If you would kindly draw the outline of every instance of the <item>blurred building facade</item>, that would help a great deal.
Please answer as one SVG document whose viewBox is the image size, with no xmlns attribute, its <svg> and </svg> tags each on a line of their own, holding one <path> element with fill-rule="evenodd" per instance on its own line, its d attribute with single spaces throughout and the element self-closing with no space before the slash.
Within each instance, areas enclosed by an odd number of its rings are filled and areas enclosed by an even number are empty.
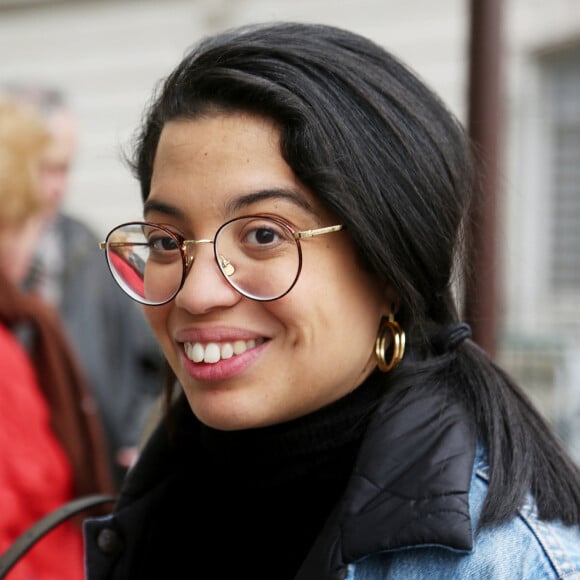
<svg viewBox="0 0 580 580">
<path fill-rule="evenodd" d="M 123 160 L 152 90 L 176 63 L 189 46 L 208 33 L 244 23 L 279 20 L 316 21 L 346 27 L 369 36 L 405 61 L 439 94 L 462 121 L 466 120 L 470 0 L 185 0 L 0 0 L 0 82 L 37 82 L 62 88 L 81 120 L 83 137 L 66 207 L 87 221 L 102 235 L 119 222 L 140 217 L 139 191 Z M 498 234 L 499 322 L 498 359 L 522 382 L 580 461 L 580 2 L 576 0 L 503 0 L 502 121 Z"/>
</svg>

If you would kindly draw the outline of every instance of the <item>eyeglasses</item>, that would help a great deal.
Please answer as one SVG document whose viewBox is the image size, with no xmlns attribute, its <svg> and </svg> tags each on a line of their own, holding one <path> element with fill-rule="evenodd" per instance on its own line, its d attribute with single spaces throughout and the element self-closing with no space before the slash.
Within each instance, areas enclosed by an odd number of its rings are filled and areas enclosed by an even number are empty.
<svg viewBox="0 0 580 580">
<path fill-rule="evenodd" d="M 289 292 L 296 283 L 302 269 L 302 255 L 301 240 L 340 231 L 344 226 L 336 225 L 310 230 L 296 231 L 284 220 L 270 216 L 252 215 L 233 219 L 223 224 L 217 231 L 213 239 L 188 240 L 163 225 L 141 222 L 126 223 L 114 228 L 100 244 L 100 248 L 105 250 L 108 266 L 115 280 L 124 292 L 139 303 L 147 305 L 162 305 L 172 300 L 180 290 L 195 259 L 194 251 L 197 245 L 205 243 L 213 244 L 214 257 L 219 270 L 227 282 L 242 295 L 256 301 L 272 301 L 280 298 Z"/>
</svg>

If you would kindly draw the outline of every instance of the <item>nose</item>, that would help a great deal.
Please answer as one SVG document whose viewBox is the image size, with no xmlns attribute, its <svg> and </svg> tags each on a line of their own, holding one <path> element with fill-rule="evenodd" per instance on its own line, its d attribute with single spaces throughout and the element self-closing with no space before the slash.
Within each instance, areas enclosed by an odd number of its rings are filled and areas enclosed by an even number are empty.
<svg viewBox="0 0 580 580">
<path fill-rule="evenodd" d="M 175 305 L 195 314 L 201 314 L 217 308 L 232 306 L 240 300 L 241 296 L 226 280 L 220 271 L 216 263 L 213 251 L 213 240 L 195 240 L 183 242 L 187 263 L 187 268 L 184 283 L 175 298 Z"/>
<path fill-rule="evenodd" d="M 184 240 L 182 243 L 182 249 L 185 256 L 186 266 L 186 271 L 188 272 L 192 264 L 195 257 L 195 253 L 197 245 L 206 243 L 209 244 L 214 244 L 214 241 L 210 239 L 201 239 L 199 240 Z"/>
</svg>

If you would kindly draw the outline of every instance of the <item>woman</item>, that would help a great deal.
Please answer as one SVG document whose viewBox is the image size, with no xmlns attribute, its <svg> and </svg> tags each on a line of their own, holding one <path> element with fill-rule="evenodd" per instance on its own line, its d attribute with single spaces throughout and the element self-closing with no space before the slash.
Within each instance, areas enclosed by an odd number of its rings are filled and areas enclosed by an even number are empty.
<svg viewBox="0 0 580 580">
<path fill-rule="evenodd" d="M 0 555 L 38 520 L 76 496 L 112 490 L 99 419 L 55 313 L 37 299 L 23 294 L 19 289 L 28 268 L 42 228 L 44 205 L 38 193 L 41 157 L 49 142 L 49 135 L 43 122 L 30 111 L 7 100 L 0 100 L 0 512 Z M 69 521 L 58 527 L 31 549 L 10 573 L 10 580 L 80 580 L 84 577 L 82 532 L 79 521 Z M 23 330 L 27 331 L 30 355 L 19 339 Z"/>
<path fill-rule="evenodd" d="M 580 481 L 578 470 L 517 386 L 469 338 L 469 326 L 462 324 L 453 299 L 453 280 L 472 188 L 468 146 L 463 130 L 438 99 L 394 58 L 364 38 L 331 27 L 281 23 L 235 30 L 208 39 L 190 52 L 167 79 L 151 107 L 137 143 L 134 167 L 142 188 L 145 221 L 115 227 L 104 244 L 113 274 L 122 289 L 142 305 L 183 393 L 177 396 L 128 478 L 113 515 L 85 523 L 89 580 L 163 577 L 296 579 L 445 578 L 553 578 L 580 573 Z M 142 264 L 138 282 L 117 260 L 130 254 Z"/>
</svg>

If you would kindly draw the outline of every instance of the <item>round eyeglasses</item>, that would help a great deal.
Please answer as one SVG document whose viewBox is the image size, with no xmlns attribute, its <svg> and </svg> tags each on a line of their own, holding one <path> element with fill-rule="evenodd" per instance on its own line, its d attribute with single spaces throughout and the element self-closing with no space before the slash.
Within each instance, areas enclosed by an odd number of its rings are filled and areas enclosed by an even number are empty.
<svg viewBox="0 0 580 580">
<path fill-rule="evenodd" d="M 310 230 L 296 231 L 287 223 L 281 219 L 269 216 L 252 215 L 233 219 L 223 224 L 217 231 L 213 239 L 188 240 L 163 225 L 141 222 L 126 223 L 114 228 L 100 244 L 100 248 L 105 250 L 108 266 L 115 280 L 124 292 L 139 303 L 147 305 L 162 305 L 172 300 L 180 290 L 195 259 L 194 250 L 198 244 L 206 243 L 213 244 L 214 256 L 218 267 L 225 280 L 241 295 L 257 301 L 272 301 L 280 298 L 289 292 L 296 283 L 302 268 L 302 252 L 300 241 L 312 237 L 340 231 L 344 226 L 336 225 Z"/>
</svg>

